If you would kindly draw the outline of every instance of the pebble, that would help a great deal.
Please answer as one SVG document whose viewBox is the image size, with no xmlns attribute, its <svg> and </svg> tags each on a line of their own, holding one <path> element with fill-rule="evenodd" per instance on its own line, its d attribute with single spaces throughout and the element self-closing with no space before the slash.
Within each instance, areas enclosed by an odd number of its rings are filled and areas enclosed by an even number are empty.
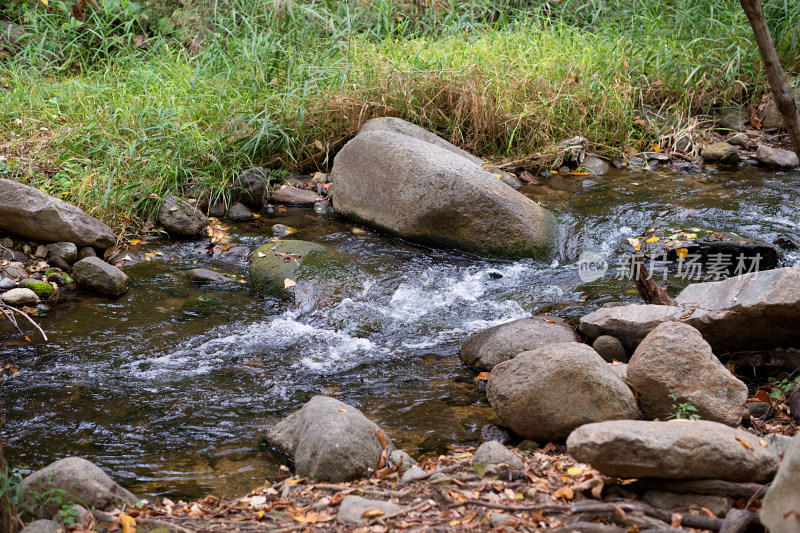
<svg viewBox="0 0 800 533">
<path fill-rule="evenodd" d="M 32 290 L 25 288 L 15 288 L 3 293 L 0 297 L 8 305 L 16 306 L 34 304 L 39 303 L 39 298 Z"/>
<path fill-rule="evenodd" d="M 5 278 L 0 279 L 0 289 L 7 290 L 12 289 L 16 286 L 15 282 L 11 279 L 7 277 L 3 277 Z"/>
</svg>

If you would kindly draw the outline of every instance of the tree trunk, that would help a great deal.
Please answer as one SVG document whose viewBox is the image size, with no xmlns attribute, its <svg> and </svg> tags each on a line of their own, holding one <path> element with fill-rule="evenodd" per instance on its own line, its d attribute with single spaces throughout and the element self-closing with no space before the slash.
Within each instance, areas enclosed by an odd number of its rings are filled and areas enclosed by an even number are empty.
<svg viewBox="0 0 800 533">
<path fill-rule="evenodd" d="M 764 15 L 760 0 L 739 0 L 750 22 L 765 68 L 768 80 L 773 93 L 776 104 L 781 113 L 792 143 L 793 149 L 800 159 L 800 119 L 793 95 L 786 81 L 784 73 L 775 49 Z"/>
</svg>

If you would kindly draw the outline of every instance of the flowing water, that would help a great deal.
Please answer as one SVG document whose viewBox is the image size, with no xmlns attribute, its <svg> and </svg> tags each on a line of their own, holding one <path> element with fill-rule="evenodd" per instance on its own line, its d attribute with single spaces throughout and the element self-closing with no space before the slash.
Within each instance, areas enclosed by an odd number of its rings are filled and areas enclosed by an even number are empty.
<svg viewBox="0 0 800 533">
<path fill-rule="evenodd" d="M 78 294 L 67 295 L 39 319 L 51 340 L 44 343 L 31 331 L 31 344 L 15 337 L 0 350 L 0 359 L 20 371 L 0 389 L 7 422 L 3 431 L 7 457 L 17 469 L 35 468 L 67 455 L 80 455 L 97 463 L 133 492 L 187 496 L 243 492 L 277 475 L 277 464 L 261 446 L 262 431 L 316 394 L 329 394 L 357 407 L 386 429 L 397 445 L 413 453 L 442 451 L 446 445 L 476 443 L 482 426 L 496 420 L 471 372 L 458 359 L 459 346 L 470 333 L 523 316 L 545 313 L 576 319 L 604 303 L 616 300 L 639 301 L 630 281 L 615 279 L 618 243 L 654 227 L 671 226 L 712 228 L 773 241 L 780 238 L 800 244 L 800 173 L 776 173 L 748 169 L 735 172 L 678 172 L 616 173 L 584 185 L 583 178 L 554 176 L 540 186 L 527 186 L 521 191 L 555 212 L 563 228 L 557 258 L 552 262 L 488 260 L 461 253 L 431 250 L 355 228 L 335 215 L 318 215 L 309 209 L 291 208 L 230 229 L 233 238 L 245 244 L 271 232 L 272 223 L 288 224 L 299 231 L 290 237 L 322 242 L 342 253 L 340 264 L 303 285 L 296 302 L 288 304 L 252 295 L 245 284 L 195 286 L 185 276 L 191 268 L 208 267 L 246 274 L 244 268 L 217 262 L 205 252 L 205 241 L 150 245 L 154 260 L 126 269 L 131 278 L 128 292 L 115 300 Z M 612 265 L 605 278 L 584 284 L 578 276 L 577 259 L 581 251 L 596 251 Z M 800 253 L 786 248 L 783 263 L 800 265 Z M 672 276 L 667 284 L 674 293 L 688 282 Z"/>
</svg>

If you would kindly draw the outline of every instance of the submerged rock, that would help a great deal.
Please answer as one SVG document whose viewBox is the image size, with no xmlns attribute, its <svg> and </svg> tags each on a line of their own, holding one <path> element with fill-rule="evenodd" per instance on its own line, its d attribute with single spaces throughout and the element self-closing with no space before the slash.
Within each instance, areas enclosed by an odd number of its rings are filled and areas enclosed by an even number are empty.
<svg viewBox="0 0 800 533">
<path fill-rule="evenodd" d="M 114 244 L 114 233 L 109 227 L 75 206 L 61 200 L 56 199 L 37 189 L 6 179 L 0 179 L 0 229 L 8 233 L 39 242 L 70 242 L 80 246 L 91 246 L 104 249 Z"/>
<path fill-rule="evenodd" d="M 269 430 L 266 437 L 269 442 L 293 457 L 297 474 L 321 481 L 342 482 L 366 477 L 377 471 L 384 449 L 379 436 L 383 436 L 391 449 L 391 443 L 378 426 L 369 420 L 357 409 L 332 398 L 323 396 L 315 396 L 299 410 L 293 413 Z"/>
<path fill-rule="evenodd" d="M 167 231 L 171 236 L 178 237 L 193 237 L 200 233 L 210 222 L 197 206 L 190 203 L 173 195 L 165 199 L 162 204 L 158 214 L 158 221 Z"/>
<path fill-rule="evenodd" d="M 762 522 L 771 533 L 795 533 L 800 530 L 800 516 L 797 516 L 796 511 L 800 510 L 800 485 L 798 481 L 800 477 L 800 437 L 795 436 L 789 446 L 779 470 L 763 501 L 760 516 Z"/>
<path fill-rule="evenodd" d="M 75 263 L 73 267 L 73 274 L 76 282 L 79 287 L 97 292 L 103 294 L 114 296 L 124 293 L 127 287 L 128 276 L 116 267 L 105 262 L 101 259 L 96 257 L 88 257 Z"/>
<path fill-rule="evenodd" d="M 753 482 L 762 483 L 770 480 L 778 468 L 778 457 L 773 448 L 760 446 L 759 438 L 745 431 L 735 429 L 720 423 L 708 421 L 687 421 L 653 422 L 633 420 L 619 420 L 589 424 L 578 428 L 567 439 L 568 452 L 578 461 L 588 463 L 605 475 L 623 478 L 718 479 L 739 482 Z"/>
<path fill-rule="evenodd" d="M 560 319 L 538 316 L 520 319 L 498 325 L 470 335 L 464 343 L 460 351 L 460 357 L 467 364 L 479 370 L 489 371 L 497 364 L 513 358 L 520 353 L 538 348 L 546 345 L 567 342 L 577 342 L 579 338 L 573 328 Z"/>
<path fill-rule="evenodd" d="M 515 358 L 495 366 L 487 383 L 487 397 L 503 423 L 523 438 L 538 440 L 564 439 L 577 427 L 592 422 L 630 418 L 638 418 L 639 411 L 633 394 L 630 389 L 598 354 L 588 346 L 574 342 L 549 345 L 519 354 Z"/>
<path fill-rule="evenodd" d="M 194 269 L 189 272 L 189 278 L 196 283 L 228 283 L 236 280 L 222 274 L 206 269 Z"/>
<path fill-rule="evenodd" d="M 411 241 L 435 246 L 452 247 L 480 254 L 510 257 L 549 257 L 553 250 L 556 224 L 554 216 L 531 200 L 504 184 L 470 160 L 429 142 L 389 131 L 368 131 L 359 134 L 345 145 L 335 158 L 332 174 L 334 186 L 332 196 L 336 211 L 346 217 Z"/>
<path fill-rule="evenodd" d="M 260 247 L 251 255 L 249 266 L 249 273 L 251 288 L 256 292 L 281 298 L 289 296 L 293 289 L 287 289 L 286 280 L 298 282 L 298 271 L 302 265 L 310 261 L 315 262 L 323 259 L 321 254 L 327 250 L 325 246 L 315 243 L 297 240 L 280 240 Z"/>
<path fill-rule="evenodd" d="M 84 459 L 76 457 L 69 457 L 57 461 L 41 469 L 23 480 L 21 485 L 25 492 L 24 501 L 34 516 L 50 518 L 56 515 L 61 509 L 62 502 L 70 502 L 101 510 L 110 510 L 123 503 L 133 504 L 138 500 L 134 495 L 117 484 L 97 466 Z M 52 498 L 40 503 L 35 497 L 51 490 L 61 491 L 61 498 Z"/>
<path fill-rule="evenodd" d="M 710 345 L 704 341 L 699 331 L 689 325 L 677 322 L 666 322 L 656 327 L 640 344 L 631 358 L 627 371 L 627 378 L 638 392 L 638 402 L 645 416 L 651 419 L 658 418 L 664 420 L 674 414 L 674 404 L 689 403 L 698 410 L 694 413 L 704 420 L 714 421 L 736 427 L 741 421 L 748 393 L 747 386 L 729 372 L 714 355 Z M 672 393 L 677 399 L 671 398 Z"/>
</svg>

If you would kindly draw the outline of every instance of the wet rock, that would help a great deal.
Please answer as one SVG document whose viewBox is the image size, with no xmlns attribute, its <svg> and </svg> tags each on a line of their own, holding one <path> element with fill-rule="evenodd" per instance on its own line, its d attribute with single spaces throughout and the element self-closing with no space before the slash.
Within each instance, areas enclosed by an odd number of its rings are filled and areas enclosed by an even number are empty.
<svg viewBox="0 0 800 533">
<path fill-rule="evenodd" d="M 702 508 L 708 509 L 715 515 L 719 517 L 724 517 L 733 506 L 735 502 L 730 498 L 721 496 L 694 494 L 680 494 L 667 491 L 649 490 L 643 494 L 643 500 L 654 507 L 669 511 L 678 511 L 687 512 L 694 511 L 698 513 L 702 512 Z"/>
<path fill-rule="evenodd" d="M 236 281 L 231 278 L 222 274 L 206 269 L 194 269 L 189 272 L 189 279 L 196 283 L 226 283 Z"/>
<path fill-rule="evenodd" d="M 522 437 L 537 440 L 551 440 L 565 438 L 575 428 L 591 422 L 638 417 L 639 411 L 631 389 L 611 370 L 606 362 L 588 346 L 578 343 L 561 343 L 546 346 L 519 354 L 515 358 L 495 366 L 488 381 L 487 394 L 490 403 L 506 426 Z"/>
<path fill-rule="evenodd" d="M 464 343 L 460 351 L 460 357 L 466 364 L 483 371 L 490 371 L 495 365 L 508 360 L 525 351 L 529 351 L 546 345 L 567 342 L 577 342 L 579 339 L 573 328 L 560 319 L 554 317 L 539 316 L 520 319 L 498 325 L 470 335 Z"/>
<path fill-rule="evenodd" d="M 495 441 L 489 441 L 480 445 L 474 454 L 471 460 L 472 467 L 482 471 L 485 466 L 491 464 L 505 464 L 514 469 L 520 470 L 524 469 L 524 465 L 521 459 L 513 452 L 500 443 Z"/>
<path fill-rule="evenodd" d="M 235 221 L 244 221 L 253 219 L 253 213 L 243 204 L 235 201 L 227 211 L 227 216 L 230 220 Z"/>
<path fill-rule="evenodd" d="M 51 257 L 60 257 L 68 263 L 72 263 L 77 259 L 78 251 L 76 245 L 70 242 L 60 242 L 56 243 L 47 244 L 48 256 Z"/>
<path fill-rule="evenodd" d="M 800 530 L 800 516 L 797 516 L 796 511 L 800 510 L 800 485 L 797 481 L 800 477 L 800 437 L 795 436 L 786 452 L 779 470 L 763 500 L 760 515 L 761 521 L 771 533 L 795 533 Z"/>
<path fill-rule="evenodd" d="M 158 221 L 172 237 L 194 237 L 204 229 L 210 222 L 206 216 L 194 205 L 173 195 L 165 199 L 162 204 L 158 214 Z"/>
<path fill-rule="evenodd" d="M 610 363 L 615 360 L 623 363 L 627 363 L 629 358 L 624 346 L 617 338 L 609 335 L 600 335 L 592 344 L 592 348 L 606 361 Z"/>
<path fill-rule="evenodd" d="M 257 249 L 250 258 L 249 273 L 251 288 L 257 292 L 278 297 L 286 297 L 293 293 L 285 287 L 285 280 L 298 281 L 298 269 L 308 261 L 315 262 L 323 260 L 322 253 L 327 250 L 325 246 L 315 243 L 297 240 L 282 240 L 277 242 L 265 244 Z"/>
<path fill-rule="evenodd" d="M 607 173 L 610 169 L 609 165 L 604 161 L 598 157 L 589 155 L 583 161 L 578 168 L 579 171 L 585 171 L 599 176 Z"/>
<path fill-rule="evenodd" d="M 66 286 L 67 284 L 66 279 L 62 273 L 52 273 L 46 277 L 47 283 L 54 283 L 59 286 Z"/>
<path fill-rule="evenodd" d="M 36 293 L 30 289 L 26 288 L 14 288 L 0 295 L 4 303 L 13 306 L 18 306 L 37 304 L 40 300 Z"/>
<path fill-rule="evenodd" d="M 787 267 L 778 269 L 746 274 L 721 281 L 690 284 L 676 297 L 675 302 L 686 310 L 680 313 L 685 314 L 694 307 L 695 311 L 683 321 L 698 329 L 715 352 L 728 351 L 743 351 L 782 346 L 800 346 L 800 328 L 795 327 L 800 321 L 800 268 Z"/>
<path fill-rule="evenodd" d="M 626 305 L 622 306 L 603 307 L 581 318 L 579 329 L 592 340 L 604 335 L 608 335 L 620 340 L 628 352 L 632 353 L 638 345 L 655 327 L 664 322 L 672 320 L 678 320 L 684 312 L 681 308 L 671 306 L 653 305 Z"/>
<path fill-rule="evenodd" d="M 78 503 L 85 506 L 101 510 L 110 510 L 122 503 L 134 503 L 138 500 L 133 494 L 118 485 L 98 467 L 85 459 L 74 457 L 69 457 L 55 462 L 41 469 L 23 480 L 21 485 L 26 491 L 25 501 L 34 516 L 51 518 L 60 510 L 62 501 L 70 503 Z M 35 500 L 35 494 L 41 494 L 48 490 L 59 490 L 63 498 L 48 500 L 43 504 Z"/>
<path fill-rule="evenodd" d="M 315 396 L 299 410 L 293 413 L 269 430 L 266 437 L 269 442 L 293 457 L 297 474 L 321 481 L 339 482 L 355 480 L 371 475 L 378 467 L 384 448 L 378 437 L 379 427 L 368 419 L 357 409 L 330 397 Z M 386 438 L 390 448 L 391 442 Z"/>
<path fill-rule="evenodd" d="M 17 262 L 12 262 L 0 267 L 4 276 L 10 278 L 20 280 L 28 277 L 28 272 L 23 263 Z"/>
<path fill-rule="evenodd" d="M 466 159 L 479 166 L 484 163 L 481 159 L 468 152 L 457 147 L 435 134 L 423 128 L 399 118 L 387 117 L 380 117 L 368 121 L 359 129 L 359 134 L 375 131 L 386 131 L 411 137 L 436 146 Z"/>
<path fill-rule="evenodd" d="M 127 283 L 129 279 L 127 275 L 117 268 L 96 257 L 89 257 L 76 262 L 73 268 L 73 275 L 78 286 L 82 288 L 94 291 L 102 294 L 115 296 L 124 293 L 127 287 Z"/>
<path fill-rule="evenodd" d="M 274 237 L 282 237 L 296 232 L 295 228 L 282 224 L 276 224 L 271 227 Z"/>
<path fill-rule="evenodd" d="M 624 478 L 719 479 L 730 481 L 763 483 L 771 479 L 778 467 L 778 457 L 773 448 L 761 446 L 757 437 L 745 431 L 735 429 L 720 423 L 702 420 L 693 422 L 683 420 L 664 422 L 653 422 L 633 420 L 619 420 L 584 425 L 573 432 L 567 440 L 568 452 L 578 461 L 588 463 L 605 475 Z"/>
<path fill-rule="evenodd" d="M 750 141 L 749 136 L 745 133 L 735 133 L 726 141 L 730 144 L 736 146 L 741 146 L 747 149 L 750 145 Z"/>
<path fill-rule="evenodd" d="M 402 472 L 404 472 L 414 466 L 418 464 L 409 454 L 402 450 L 394 450 L 390 455 L 390 460 L 391 464 L 395 466 Z"/>
<path fill-rule="evenodd" d="M 224 250 L 214 257 L 216 260 L 225 262 L 227 263 L 239 265 L 246 262 L 250 256 L 250 250 L 247 246 L 243 246 L 233 246 L 227 250 Z"/>
<path fill-rule="evenodd" d="M 742 107 L 727 107 L 719 110 L 717 123 L 719 129 L 738 132 L 745 131 L 749 120 L 748 112 Z"/>
<path fill-rule="evenodd" d="M 39 281 L 28 281 L 24 284 L 24 288 L 29 289 L 35 293 L 39 299 L 45 299 L 49 298 L 54 295 L 56 291 L 54 287 L 50 283 Z"/>
<path fill-rule="evenodd" d="M 639 405 L 646 418 L 668 419 L 673 413 L 675 403 L 689 403 L 697 409 L 696 413 L 701 419 L 718 422 L 734 427 L 740 423 L 748 394 L 747 386 L 731 374 L 713 353 L 710 345 L 705 342 L 699 331 L 689 325 L 677 322 L 667 322 L 659 325 L 647 336 L 637 348 L 630 360 L 627 372 L 628 379 L 638 392 Z M 671 392 L 677 396 L 677 401 L 670 398 Z"/>
<path fill-rule="evenodd" d="M 511 432 L 494 424 L 486 424 L 481 429 L 481 436 L 480 438 L 481 442 L 485 442 L 494 441 L 504 445 L 512 443 L 514 439 Z"/>
<path fill-rule="evenodd" d="M 22 529 L 20 533 L 64 533 L 65 530 L 55 521 L 43 519 L 40 519 L 32 522 Z"/>
<path fill-rule="evenodd" d="M 233 202 L 238 202 L 255 210 L 261 210 L 266 203 L 268 190 L 269 176 L 267 169 L 259 167 L 248 169 L 240 173 L 234 181 L 231 191 L 231 198 Z"/>
<path fill-rule="evenodd" d="M 380 510 L 382 514 L 376 516 L 389 515 L 401 511 L 402 507 L 394 503 L 368 499 L 352 495 L 348 495 L 342 501 L 337 516 L 337 521 L 346 525 L 352 525 L 363 526 L 369 523 L 369 518 L 364 518 L 363 515 L 372 511 Z"/>
<path fill-rule="evenodd" d="M 208 216 L 220 219 L 224 217 L 227 211 L 225 202 L 222 200 L 218 200 L 210 206 L 208 212 Z"/>
<path fill-rule="evenodd" d="M 53 198 L 38 189 L 6 179 L 0 179 L 0 230 L 28 239 L 40 242 L 72 242 L 79 246 L 93 246 L 104 249 L 114 244 L 114 233 L 110 228 L 78 208 L 61 200 Z"/>
<path fill-rule="evenodd" d="M 16 285 L 16 283 L 11 279 L 7 277 L 3 277 L 0 281 L 0 289 L 5 290 L 13 289 Z"/>
<path fill-rule="evenodd" d="M 522 180 L 521 180 L 514 175 L 496 167 L 488 168 L 487 171 L 504 183 L 514 188 L 520 188 L 523 184 Z"/>
<path fill-rule="evenodd" d="M 800 163 L 796 154 L 792 151 L 774 148 L 764 145 L 759 145 L 756 152 L 756 157 L 760 163 L 771 168 L 786 169 L 792 169 L 798 167 Z"/>
<path fill-rule="evenodd" d="M 96 251 L 91 247 L 83 247 L 78 250 L 77 259 L 78 260 L 84 259 L 88 257 L 97 257 Z"/>
<path fill-rule="evenodd" d="M 738 150 L 733 146 L 725 142 L 715 142 L 704 147 L 702 151 L 702 157 L 704 162 L 709 163 L 717 163 L 729 165 L 737 164 L 740 160 L 740 156 Z"/>
<path fill-rule="evenodd" d="M 346 217 L 411 241 L 436 246 L 457 248 L 479 254 L 512 257 L 549 257 L 553 250 L 556 225 L 555 217 L 531 200 L 506 185 L 471 161 L 433 144 L 411 137 L 387 131 L 369 131 L 360 134 L 346 144 L 335 158 L 332 175 L 334 186 L 332 197 L 336 211 Z"/>
<path fill-rule="evenodd" d="M 281 187 L 273 190 L 272 199 L 279 204 L 298 205 L 304 205 L 308 206 L 314 204 L 322 199 L 316 192 L 285 185 Z"/>
<path fill-rule="evenodd" d="M 39 258 L 40 259 L 45 259 L 49 253 L 48 249 L 46 245 L 39 245 L 36 250 L 35 253 L 35 257 Z"/>
</svg>

